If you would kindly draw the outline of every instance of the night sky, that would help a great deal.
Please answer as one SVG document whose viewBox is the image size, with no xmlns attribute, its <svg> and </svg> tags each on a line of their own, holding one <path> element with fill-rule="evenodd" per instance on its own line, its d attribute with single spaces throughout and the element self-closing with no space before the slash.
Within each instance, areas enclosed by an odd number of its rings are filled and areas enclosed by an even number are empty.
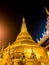
<svg viewBox="0 0 49 65">
<path fill-rule="evenodd" d="M 17 35 L 19 34 L 21 26 L 22 20 L 23 15 L 24 16 L 26 20 L 26 24 L 29 32 L 32 36 L 35 41 L 36 41 L 37 37 L 38 39 L 43 36 L 42 35 L 42 34 L 45 30 L 46 20 L 46 16 L 47 16 L 45 11 L 44 6 L 48 7 L 46 8 L 49 9 L 48 5 L 48 3 L 49 5 L 48 0 L 33 0 L 32 2 L 30 1 L 26 1 L 28 2 L 24 1 L 20 2 L 22 1 L 17 2 L 19 1 L 10 1 L 12 2 L 9 1 L 5 2 L 5 1 L 0 4 L 0 20 L 2 20 L 3 23 L 6 24 L 7 28 L 10 30 L 10 34 L 5 36 L 7 36 L 7 38 L 6 42 L 8 45 L 7 41 L 8 43 L 10 40 L 11 44 L 14 40 L 15 41 Z M 0 21 L 0 22 L 1 22 L 2 21 Z M 3 43 L 4 43 L 4 42 L 3 41 Z"/>
</svg>

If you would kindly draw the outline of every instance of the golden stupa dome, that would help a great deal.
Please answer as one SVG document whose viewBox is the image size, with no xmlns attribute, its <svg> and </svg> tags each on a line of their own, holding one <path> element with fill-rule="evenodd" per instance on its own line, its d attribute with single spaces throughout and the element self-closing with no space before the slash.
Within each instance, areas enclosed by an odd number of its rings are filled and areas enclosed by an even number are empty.
<svg viewBox="0 0 49 65">
<path fill-rule="evenodd" d="M 35 43 L 35 41 L 33 41 L 31 36 L 27 30 L 26 23 L 25 22 L 25 18 L 23 17 L 22 19 L 22 23 L 21 30 L 16 39 L 16 43 L 21 42 L 25 41 L 23 42 L 30 42 L 28 43 L 32 42 L 30 43 Z"/>
<path fill-rule="evenodd" d="M 24 19 L 24 16 L 22 20 L 24 21 L 22 22 L 21 32 L 18 34 L 18 36 L 17 36 L 16 41 L 13 42 L 10 46 L 10 43 L 9 44 L 8 47 L 5 48 L 5 49 L 2 48 L 1 52 L 0 53 L 3 53 L 3 58 L 1 58 L 0 65 L 5 65 L 7 63 L 8 65 L 11 65 L 11 64 L 9 64 L 9 62 L 6 61 L 10 61 L 10 59 L 13 59 L 11 60 L 12 63 L 12 60 L 14 61 L 15 65 L 17 65 L 16 63 L 18 63 L 19 60 L 24 59 L 26 60 L 26 63 L 28 63 L 27 65 L 30 65 L 30 63 L 34 63 L 34 61 L 35 61 L 35 63 L 38 63 L 37 60 L 41 62 L 41 59 L 44 59 L 44 62 L 47 59 L 47 56 L 45 51 L 45 49 L 37 44 L 36 43 L 32 38 L 28 31 L 27 31 L 26 24 L 25 24 L 25 19 Z M 31 64 L 31 65 L 33 65 L 33 64 Z M 38 64 L 36 64 L 36 65 L 38 65 Z M 33 60 L 35 60 L 33 61 Z M 30 61 L 32 61 L 30 62 Z M 2 55 L 2 54 L 1 54 Z M 2 62 L 1 61 L 2 61 Z M 29 63 L 28 62 L 29 62 Z M 35 65 L 35 64 L 34 65 Z"/>
<path fill-rule="evenodd" d="M 29 58 L 32 51 L 33 49 L 33 52 L 38 56 L 36 57 L 43 56 L 43 52 L 45 57 L 46 56 L 45 53 L 44 49 L 40 46 L 33 40 L 31 36 L 27 30 L 27 29 L 24 17 L 21 19 L 23 20 L 21 30 L 16 39 L 10 47 L 12 50 L 13 47 L 17 50 L 15 51 L 19 53 L 20 51 L 20 53 L 23 52 L 24 52 L 25 56 Z M 16 57 L 18 57 L 21 55 L 19 54 L 17 55 L 20 55 Z"/>
</svg>

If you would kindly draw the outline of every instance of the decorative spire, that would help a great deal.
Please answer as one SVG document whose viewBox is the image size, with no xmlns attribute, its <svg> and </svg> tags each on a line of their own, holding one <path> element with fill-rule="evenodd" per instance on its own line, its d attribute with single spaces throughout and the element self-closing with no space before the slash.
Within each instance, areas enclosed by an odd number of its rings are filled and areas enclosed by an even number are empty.
<svg viewBox="0 0 49 65">
<path fill-rule="evenodd" d="M 15 41 L 16 40 L 18 42 L 18 39 L 19 41 L 28 40 L 29 41 L 29 40 L 32 41 L 32 38 L 28 31 L 27 31 L 27 27 L 26 27 L 25 18 L 24 17 L 22 18 L 22 26 L 21 26 L 21 30 Z M 30 39 L 28 40 L 28 39 Z"/>
<path fill-rule="evenodd" d="M 22 20 L 23 22 L 22 23 L 21 32 L 27 32 L 27 26 L 26 28 L 25 18 L 23 16 Z"/>
<path fill-rule="evenodd" d="M 49 14 L 49 12 L 47 8 L 45 6 L 45 9 L 48 16 Z"/>
<path fill-rule="evenodd" d="M 46 25 L 47 23 L 46 28 L 46 34 L 49 34 L 49 12 L 47 8 L 45 6 L 45 8 L 47 15 L 47 22 Z"/>
</svg>

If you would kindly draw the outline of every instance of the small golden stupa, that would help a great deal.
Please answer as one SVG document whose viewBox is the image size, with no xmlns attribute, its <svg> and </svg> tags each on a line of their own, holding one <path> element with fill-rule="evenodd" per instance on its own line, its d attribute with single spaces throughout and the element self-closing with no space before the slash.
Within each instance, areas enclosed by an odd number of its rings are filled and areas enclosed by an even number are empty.
<svg viewBox="0 0 49 65">
<path fill-rule="evenodd" d="M 2 50 L 4 51 L 1 53 L 0 51 L 0 64 L 3 65 L 25 65 L 23 64 L 28 65 L 41 65 L 41 63 L 46 63 L 44 62 L 48 63 L 49 62 L 45 60 L 47 60 L 47 55 L 45 49 L 37 44 L 32 38 L 28 31 L 27 32 L 26 22 L 25 24 L 25 19 L 23 16 L 22 20 L 23 22 L 22 23 L 21 30 L 17 37 L 15 43 L 14 41 L 11 45 L 9 44 L 10 45 L 6 48 Z"/>
</svg>

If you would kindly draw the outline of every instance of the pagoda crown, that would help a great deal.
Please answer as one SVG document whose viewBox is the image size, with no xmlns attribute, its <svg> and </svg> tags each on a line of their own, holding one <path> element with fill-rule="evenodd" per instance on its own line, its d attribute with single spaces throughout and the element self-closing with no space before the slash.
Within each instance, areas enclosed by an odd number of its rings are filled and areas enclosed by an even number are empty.
<svg viewBox="0 0 49 65">
<path fill-rule="evenodd" d="M 22 23 L 21 32 L 28 32 L 27 29 L 25 21 L 25 18 L 23 16 L 22 20 L 23 22 Z"/>
<path fill-rule="evenodd" d="M 48 16 L 49 14 L 49 12 L 47 8 L 45 6 L 45 9 Z"/>
<path fill-rule="evenodd" d="M 21 39 L 32 39 L 32 38 L 27 29 L 25 21 L 25 20 L 24 16 L 22 19 L 22 23 L 21 30 L 16 39 L 16 40 Z"/>
</svg>

